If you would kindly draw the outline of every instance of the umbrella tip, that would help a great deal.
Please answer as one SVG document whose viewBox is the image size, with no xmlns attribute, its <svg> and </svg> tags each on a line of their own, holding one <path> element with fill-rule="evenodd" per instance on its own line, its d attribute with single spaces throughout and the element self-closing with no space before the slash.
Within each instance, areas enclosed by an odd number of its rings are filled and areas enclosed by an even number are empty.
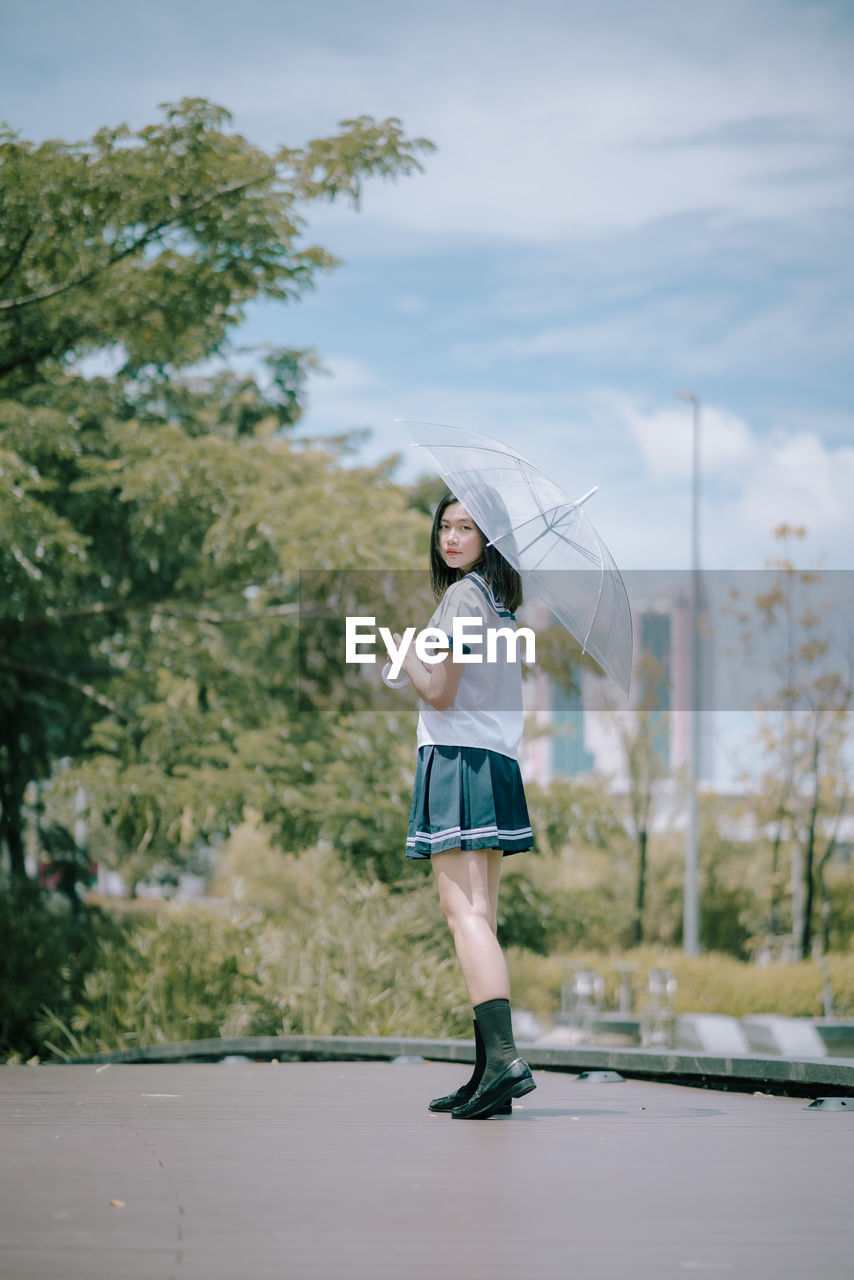
<svg viewBox="0 0 854 1280">
<path fill-rule="evenodd" d="M 598 492 L 600 486 L 594 486 L 573 504 L 576 508 L 582 505 Z"/>
</svg>

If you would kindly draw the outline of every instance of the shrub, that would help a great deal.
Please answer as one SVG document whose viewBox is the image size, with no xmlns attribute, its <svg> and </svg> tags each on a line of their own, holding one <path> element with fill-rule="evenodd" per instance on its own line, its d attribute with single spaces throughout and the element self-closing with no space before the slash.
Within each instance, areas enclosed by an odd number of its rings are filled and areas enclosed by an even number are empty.
<svg viewBox="0 0 854 1280">
<path fill-rule="evenodd" d="M 58 1056 L 68 1056 L 183 1040 L 271 1034 L 456 1036 L 469 1034 L 471 1012 L 432 884 L 420 884 L 403 894 L 377 881 L 365 881 L 340 864 L 330 852 L 316 850 L 265 866 L 278 885 L 265 883 L 272 909 L 262 910 L 249 898 L 243 881 L 243 901 L 187 906 L 161 904 L 127 917 L 123 939 L 105 939 L 74 1008 L 52 1009 L 40 1022 L 41 1044 Z M 286 899 L 280 893 L 286 883 L 294 890 Z"/>
<path fill-rule="evenodd" d="M 406 867 L 397 885 L 365 877 L 328 848 L 287 855 L 274 848 L 264 828 L 249 820 L 226 843 L 215 900 L 195 905 L 123 903 L 74 915 L 30 885 L 0 891 L 0 927 L 5 944 L 0 955 L 0 1046 L 5 1055 L 59 1057 L 193 1039 L 270 1034 L 468 1036 L 471 1011 L 432 881 L 420 865 Z M 625 952 L 606 945 L 619 929 L 626 896 L 600 885 L 606 850 L 564 866 L 556 859 L 536 858 L 509 867 L 502 894 L 500 932 L 508 951 L 515 1008 L 529 1008 L 547 1023 L 559 1009 L 565 957 L 602 973 L 606 981 L 605 1008 L 619 1007 L 618 960 L 634 962 L 634 1008 L 643 1010 L 650 968 L 668 967 L 677 978 L 676 1010 L 744 1014 L 759 1012 L 814 1016 L 822 1013 L 823 969 L 812 963 L 760 968 L 717 953 L 690 958 L 657 944 Z M 837 1014 L 854 1014 L 854 956 L 832 954 L 827 962 Z"/>
<path fill-rule="evenodd" d="M 37 1016 L 46 1006 L 66 1020 L 81 997 L 86 975 L 97 960 L 101 939 L 114 933 L 115 927 L 98 915 L 87 911 L 73 912 L 66 899 L 50 896 L 33 883 L 4 880 L 0 885 L 0 998 L 0 1060 L 13 1053 L 25 1060 L 44 1054 L 44 1047 L 36 1026 Z"/>
<path fill-rule="evenodd" d="M 101 945 L 97 963 L 85 978 L 81 997 L 68 1020 L 61 1020 L 52 1009 L 38 1027 L 48 1047 L 61 1056 L 212 1037 L 225 1033 L 224 1029 L 245 1017 L 251 1026 L 269 1025 L 276 1019 L 257 974 L 250 917 L 225 918 L 224 914 L 202 908 L 161 906 L 127 919 L 123 938 L 105 940 Z"/>
<path fill-rule="evenodd" d="M 578 965 L 598 971 L 605 979 L 604 1009 L 617 1010 L 619 1003 L 619 977 L 615 964 L 626 961 L 639 965 L 632 981 L 635 1011 L 641 1011 L 645 1005 L 650 968 L 666 968 L 678 981 L 674 1004 L 677 1013 L 698 1012 L 723 1013 L 738 1017 L 759 1013 L 814 1017 L 823 1015 L 823 967 L 814 961 L 759 967 L 718 953 L 692 957 L 646 947 L 625 952 L 606 954 L 580 950 L 565 957 Z M 555 955 L 544 957 L 514 948 L 507 952 L 515 1007 L 532 1009 L 541 1019 L 550 1020 L 560 1009 L 561 985 L 564 973 L 563 957 Z M 854 1015 L 854 955 L 830 955 L 826 963 L 833 993 L 835 1013 L 840 1016 Z"/>
</svg>

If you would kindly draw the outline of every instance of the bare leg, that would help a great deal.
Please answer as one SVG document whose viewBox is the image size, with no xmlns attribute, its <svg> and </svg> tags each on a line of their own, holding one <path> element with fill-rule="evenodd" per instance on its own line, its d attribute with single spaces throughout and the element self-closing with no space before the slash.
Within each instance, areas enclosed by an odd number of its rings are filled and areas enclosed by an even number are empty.
<svg viewBox="0 0 854 1280">
<path fill-rule="evenodd" d="M 492 931 L 497 936 L 497 916 L 500 884 L 504 860 L 504 853 L 500 850 L 487 850 L 489 910 L 489 920 Z"/>
<path fill-rule="evenodd" d="M 474 1092 L 466 1101 L 461 1099 L 463 1092 L 431 1102 L 431 1110 L 451 1110 L 453 1118 L 470 1119 L 510 1114 L 512 1098 L 525 1095 L 536 1087 L 527 1064 L 518 1055 L 512 1028 L 507 967 L 496 934 L 497 905 L 503 856 L 500 850 L 463 851 L 456 849 L 433 855 L 431 860 L 439 891 L 442 910 L 454 939 L 457 954 L 475 1014 L 476 1037 L 480 1035 L 484 1058 L 481 1073 Z M 467 1093 L 475 1079 L 462 1089 Z"/>
<path fill-rule="evenodd" d="M 452 935 L 464 980 L 473 1006 L 492 999 L 509 999 L 509 977 L 505 960 L 496 936 L 495 928 L 501 853 L 494 850 L 463 851 L 458 848 L 433 855 L 431 860 L 433 872 L 438 886 L 442 911 Z"/>
</svg>

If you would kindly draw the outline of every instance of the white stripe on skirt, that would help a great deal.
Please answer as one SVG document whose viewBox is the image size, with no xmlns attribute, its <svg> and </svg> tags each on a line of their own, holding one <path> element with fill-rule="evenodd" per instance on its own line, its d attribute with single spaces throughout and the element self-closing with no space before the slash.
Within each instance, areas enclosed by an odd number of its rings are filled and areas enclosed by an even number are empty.
<svg viewBox="0 0 854 1280">
<path fill-rule="evenodd" d="M 494 826 L 476 828 L 468 828 L 464 831 L 459 827 L 447 828 L 435 833 L 416 831 L 415 837 L 408 837 L 406 842 L 407 846 L 415 845 L 419 841 L 432 843 L 452 837 L 467 838 L 465 839 L 493 836 L 497 838 L 518 839 L 532 837 L 532 830 L 530 826 L 511 830 L 499 829 Z"/>
</svg>

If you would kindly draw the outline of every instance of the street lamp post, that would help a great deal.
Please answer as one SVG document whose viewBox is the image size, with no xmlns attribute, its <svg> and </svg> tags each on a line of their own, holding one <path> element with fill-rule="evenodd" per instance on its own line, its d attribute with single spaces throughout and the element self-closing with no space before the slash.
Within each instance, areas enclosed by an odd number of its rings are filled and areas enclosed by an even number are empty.
<svg viewBox="0 0 854 1280">
<path fill-rule="evenodd" d="M 699 905 L 698 872 L 699 859 L 698 786 L 700 771 L 701 727 L 700 634 L 700 610 L 701 604 L 699 542 L 700 504 L 700 401 L 696 395 L 687 391 L 677 391 L 677 396 L 692 405 L 692 508 L 691 571 L 692 583 L 690 637 L 690 694 L 688 715 L 690 727 L 688 820 L 686 840 L 683 917 L 683 949 L 687 955 L 696 955 L 699 951 Z"/>
</svg>

